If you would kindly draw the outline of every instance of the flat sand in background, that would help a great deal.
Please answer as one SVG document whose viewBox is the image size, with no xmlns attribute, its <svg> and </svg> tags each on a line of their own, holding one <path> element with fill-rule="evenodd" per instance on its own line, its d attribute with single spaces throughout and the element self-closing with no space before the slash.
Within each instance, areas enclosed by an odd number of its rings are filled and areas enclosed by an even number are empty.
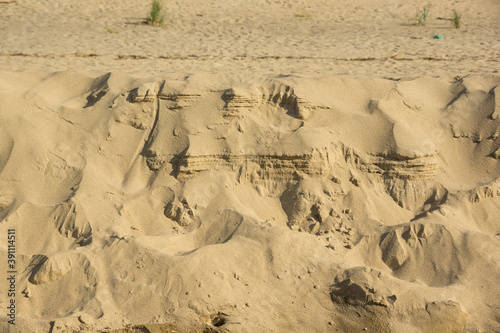
<svg viewBox="0 0 500 333">
<path fill-rule="evenodd" d="M 0 4 L 0 270 L 7 272 L 7 229 L 16 228 L 16 326 L 7 324 L 8 282 L 1 273 L 0 331 L 12 332 L 500 332 L 500 194 L 499 1 L 434 1 L 426 27 L 414 26 L 415 10 L 425 5 L 417 1 L 168 1 L 166 26 L 154 27 L 143 24 L 149 1 L 18 1 Z M 454 29 L 450 20 L 453 8 L 462 14 L 462 28 Z M 431 39 L 440 33 L 445 39 Z"/>
<path fill-rule="evenodd" d="M 2 36 L 0 43 L 0 68 L 10 70 L 31 70 L 54 71 L 66 70 L 104 73 L 114 71 L 145 75 L 160 72 L 270 72 L 281 74 L 312 72 L 326 74 L 357 74 L 374 76 L 435 75 L 482 73 L 494 73 L 498 71 L 498 60 L 500 56 L 500 9 L 497 1 L 487 0 L 433 1 L 426 27 L 414 26 L 416 10 L 421 10 L 427 2 L 389 0 L 341 1 L 319 0 L 307 1 L 261 0 L 243 1 L 187 0 L 166 2 L 167 19 L 164 27 L 154 27 L 143 24 L 149 8 L 149 0 L 117 1 L 54 1 L 19 0 L 14 3 L 0 4 L 0 29 Z M 460 29 L 455 29 L 451 21 L 454 8 L 462 15 Z M 442 34 L 443 40 L 431 39 L 435 34 Z"/>
</svg>

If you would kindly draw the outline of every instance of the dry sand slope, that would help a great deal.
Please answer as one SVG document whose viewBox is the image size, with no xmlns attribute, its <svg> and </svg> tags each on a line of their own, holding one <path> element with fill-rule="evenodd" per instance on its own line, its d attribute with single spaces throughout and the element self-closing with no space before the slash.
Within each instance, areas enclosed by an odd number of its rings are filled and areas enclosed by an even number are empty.
<svg viewBox="0 0 500 333">
<path fill-rule="evenodd" d="M 17 228 L 17 316 L 15 329 L 6 323 L 6 279 L 1 279 L 1 331 L 22 332 L 107 331 L 146 324 L 130 332 L 358 332 L 366 328 L 369 332 L 499 332 L 500 223 L 500 76 L 468 76 L 460 78 L 420 77 L 398 80 L 346 76 L 168 75 L 160 79 L 141 79 L 114 73 L 93 77 L 77 73 L 30 74 L 1 72 L 0 81 L 0 208 L 2 244 L 0 267 L 7 267 L 6 229 Z"/>
<path fill-rule="evenodd" d="M 426 27 L 414 26 L 415 10 L 426 4 L 416 0 L 167 0 L 167 21 L 165 27 L 144 26 L 149 0 L 17 0 L 0 4 L 0 309 L 0 332 L 481 332 L 500 332 L 500 75 L 500 13 L 498 0 L 434 0 Z M 16 298 L 8 296 L 8 230 L 16 229 Z M 454 8 L 462 14 L 462 29 L 454 29 L 449 19 Z M 16 300 L 16 326 L 8 325 L 10 300 Z M 444 40 L 431 39 L 437 33 L 444 35 Z"/>
</svg>

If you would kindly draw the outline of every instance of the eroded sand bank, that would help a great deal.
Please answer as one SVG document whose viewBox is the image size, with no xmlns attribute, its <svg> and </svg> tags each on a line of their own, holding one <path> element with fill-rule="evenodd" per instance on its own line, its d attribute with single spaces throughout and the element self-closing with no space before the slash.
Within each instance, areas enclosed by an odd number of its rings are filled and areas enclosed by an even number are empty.
<svg viewBox="0 0 500 333">
<path fill-rule="evenodd" d="M 98 77 L 68 72 L 38 75 L 2 72 L 1 81 L 1 234 L 16 227 L 18 243 L 18 311 L 16 328 L 26 331 L 118 329 L 130 324 L 153 324 L 149 330 L 173 328 L 182 331 L 220 329 L 233 332 L 282 331 L 339 331 L 418 332 L 498 331 L 498 306 L 500 186 L 498 76 L 470 76 L 458 79 L 424 77 L 396 80 L 338 76 L 285 76 L 173 75 L 152 81 L 114 73 Z M 6 266 L 5 246 L 1 266 Z"/>
<path fill-rule="evenodd" d="M 166 1 L 167 24 L 158 28 L 143 24 L 150 1 L 19 0 L 0 3 L 0 285 L 0 332 L 333 332 L 499 332 L 500 256 L 500 129 L 499 110 L 500 9 L 496 0 L 433 1 L 426 26 L 415 26 L 415 15 L 426 3 L 400 0 L 337 0 Z M 8 264 L 11 229 L 15 229 L 15 299 L 7 291 L 12 287 Z M 16 301 L 16 326 L 8 325 L 10 301 Z M 454 9 L 461 15 L 461 28 L 455 30 L 451 20 Z"/>
</svg>

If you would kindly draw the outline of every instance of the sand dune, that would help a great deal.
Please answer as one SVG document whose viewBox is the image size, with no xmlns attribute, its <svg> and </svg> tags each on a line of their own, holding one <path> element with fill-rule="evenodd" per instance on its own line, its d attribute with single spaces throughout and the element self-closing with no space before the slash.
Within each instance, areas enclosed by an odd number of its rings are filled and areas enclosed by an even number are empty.
<svg viewBox="0 0 500 333">
<path fill-rule="evenodd" d="M 496 92 L 500 76 L 468 76 L 458 79 L 423 77 L 395 80 L 337 76 L 264 76 L 246 80 L 230 75 L 173 75 L 153 80 L 112 73 L 97 77 L 69 72 L 39 75 L 3 72 L 1 83 L 1 193 L 2 235 L 10 228 L 17 228 L 19 264 L 17 328 L 21 331 L 107 330 L 146 324 L 150 332 L 175 330 L 186 331 L 327 331 L 428 332 L 499 331 L 497 297 L 500 196 L 498 155 L 499 107 Z M 2 267 L 6 265 L 5 245 Z"/>
<path fill-rule="evenodd" d="M 434 1 L 425 28 L 414 25 L 415 12 L 424 6 L 420 1 L 378 0 L 301 1 L 289 0 L 213 1 L 201 0 L 167 1 L 165 27 L 155 27 L 143 24 L 150 1 L 0 0 L 0 195 L 0 265 L 2 269 L 0 305 L 0 332 L 499 332 L 500 256 L 500 194 L 499 3 L 493 0 Z M 453 9 L 462 14 L 462 27 L 456 30 L 450 20 Z M 10 323 L 14 299 L 15 326 Z"/>
</svg>

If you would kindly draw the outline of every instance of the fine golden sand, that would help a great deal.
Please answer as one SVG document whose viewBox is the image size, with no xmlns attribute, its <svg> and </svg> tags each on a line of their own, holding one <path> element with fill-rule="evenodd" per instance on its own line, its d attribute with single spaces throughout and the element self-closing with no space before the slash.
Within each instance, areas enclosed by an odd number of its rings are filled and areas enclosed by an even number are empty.
<svg viewBox="0 0 500 333">
<path fill-rule="evenodd" d="M 205 0 L 165 1 L 166 21 L 158 27 L 145 24 L 150 1 L 0 0 L 0 287 L 0 332 L 416 332 L 500 332 L 500 126 L 500 4 L 497 0 L 433 0 L 425 27 L 415 25 L 415 14 L 427 3 L 398 0 L 301 0 Z M 453 27 L 453 9 L 461 15 L 460 30 Z"/>
</svg>

